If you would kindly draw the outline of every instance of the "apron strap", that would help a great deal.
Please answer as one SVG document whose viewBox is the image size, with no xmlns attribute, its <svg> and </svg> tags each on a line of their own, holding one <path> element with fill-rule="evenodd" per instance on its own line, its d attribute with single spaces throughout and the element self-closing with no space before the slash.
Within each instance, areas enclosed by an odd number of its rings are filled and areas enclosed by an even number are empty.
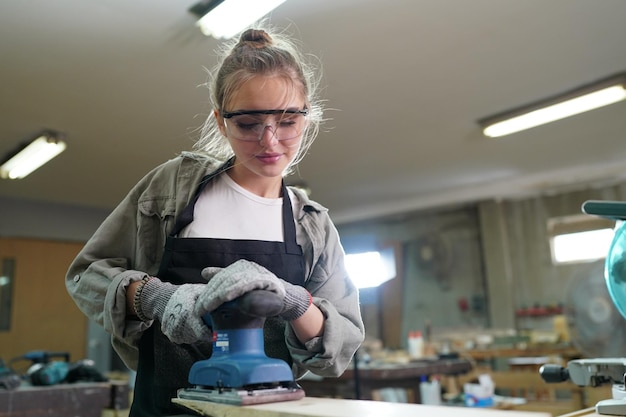
<svg viewBox="0 0 626 417">
<path fill-rule="evenodd" d="M 295 219 L 293 213 L 291 202 L 288 190 L 283 181 L 282 186 L 283 203 L 282 208 L 283 226 L 285 249 L 287 253 L 302 255 L 302 248 L 297 244 L 296 237 Z"/>
</svg>

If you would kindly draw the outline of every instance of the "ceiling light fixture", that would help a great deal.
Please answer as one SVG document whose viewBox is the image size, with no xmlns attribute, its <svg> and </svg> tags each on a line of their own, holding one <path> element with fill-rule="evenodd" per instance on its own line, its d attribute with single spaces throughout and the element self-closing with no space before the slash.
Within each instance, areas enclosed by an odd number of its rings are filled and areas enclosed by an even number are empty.
<svg viewBox="0 0 626 417">
<path fill-rule="evenodd" d="M 621 73 L 581 87 L 563 94 L 556 96 L 503 113 L 485 118 L 478 121 L 483 130 L 484 135 L 495 138 L 518 132 L 615 103 L 626 99 L 626 73 Z"/>
<path fill-rule="evenodd" d="M 204 35 L 220 39 L 226 39 L 231 38 L 244 29 L 270 12 L 281 4 L 287 0 L 204 0 L 189 8 L 190 12 L 200 17 L 197 24 Z"/>
<path fill-rule="evenodd" d="M 19 179 L 23 178 L 62 152 L 66 147 L 65 142 L 60 139 L 60 134 L 52 131 L 45 131 L 26 146 L 6 160 L 0 167 L 0 178 L 7 179 Z"/>
</svg>

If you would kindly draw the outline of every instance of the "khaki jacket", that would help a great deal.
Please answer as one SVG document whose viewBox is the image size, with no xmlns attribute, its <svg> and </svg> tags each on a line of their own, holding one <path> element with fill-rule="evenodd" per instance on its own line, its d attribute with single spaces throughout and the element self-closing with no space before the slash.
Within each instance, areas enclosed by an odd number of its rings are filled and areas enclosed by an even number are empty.
<svg viewBox="0 0 626 417">
<path fill-rule="evenodd" d="M 99 227 L 69 267 L 66 278 L 67 290 L 83 313 L 111 334 L 114 349 L 129 368 L 136 369 L 138 357 L 138 344 L 141 334 L 152 324 L 126 318 L 126 287 L 131 282 L 157 274 L 166 238 L 171 231 L 178 215 L 191 199 L 202 177 L 218 168 L 221 162 L 198 154 L 184 153 L 152 170 L 135 186 Z M 310 200 L 300 190 L 292 188 L 297 198 L 293 201 L 296 224 L 296 239 L 303 251 L 306 271 L 305 286 L 313 296 L 314 302 L 326 316 L 324 335 L 301 345 L 290 326 L 286 326 L 286 342 L 294 363 L 294 374 L 299 377 L 310 371 L 318 375 L 330 377 L 341 375 L 364 338 L 364 327 L 361 317 L 357 290 L 349 279 L 344 266 L 344 254 L 337 231 L 324 207 Z"/>
</svg>

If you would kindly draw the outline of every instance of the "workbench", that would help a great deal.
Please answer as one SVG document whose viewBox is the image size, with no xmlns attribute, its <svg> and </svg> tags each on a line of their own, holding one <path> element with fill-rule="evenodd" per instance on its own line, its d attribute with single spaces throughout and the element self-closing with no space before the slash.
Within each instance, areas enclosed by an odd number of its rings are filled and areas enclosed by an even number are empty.
<svg viewBox="0 0 626 417">
<path fill-rule="evenodd" d="M 48 386 L 24 386 L 11 390 L 0 390 L 0 417 L 67 417 L 71 416 L 90 417 L 101 417 L 105 409 L 119 410 L 129 408 L 129 391 L 128 382 L 82 383 L 60 384 Z"/>
<path fill-rule="evenodd" d="M 560 416 L 561 417 L 607 417 L 607 416 L 599 414 L 596 413 L 595 408 L 596 407 L 591 407 L 574 412 L 570 413 Z"/>
<path fill-rule="evenodd" d="M 440 406 L 360 400 L 351 400 L 324 398 L 306 397 L 300 400 L 247 406 L 236 406 L 190 400 L 173 399 L 173 401 L 204 416 L 217 417 L 415 417 L 547 417 L 551 417 L 550 413 L 540 413 L 492 409 Z"/>
<path fill-rule="evenodd" d="M 500 348 L 494 347 L 490 348 L 467 350 L 462 352 L 463 356 L 467 356 L 478 362 L 502 358 L 525 357 L 533 357 L 556 356 L 560 357 L 565 361 L 581 358 L 581 354 L 579 350 L 571 346 L 543 345 L 532 345 L 525 348 Z"/>
<path fill-rule="evenodd" d="M 298 381 L 308 396 L 369 400 L 373 399 L 373 391 L 384 388 L 401 388 L 413 391 L 412 400 L 416 403 L 420 403 L 419 392 L 419 384 L 422 376 L 441 375 L 458 375 L 466 373 L 472 370 L 473 366 L 470 360 L 462 358 L 454 359 L 428 359 L 415 361 L 404 364 L 379 364 L 364 366 L 357 369 L 349 368 L 338 378 L 323 378 L 309 379 L 305 378 Z M 355 377 L 355 371 L 358 375 L 358 383 Z M 357 399 L 357 387 L 359 396 Z"/>
</svg>

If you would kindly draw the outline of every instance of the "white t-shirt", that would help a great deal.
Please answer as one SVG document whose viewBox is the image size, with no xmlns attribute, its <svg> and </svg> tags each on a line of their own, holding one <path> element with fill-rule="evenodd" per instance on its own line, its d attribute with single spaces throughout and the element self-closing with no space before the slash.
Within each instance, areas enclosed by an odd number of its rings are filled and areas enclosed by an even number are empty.
<svg viewBox="0 0 626 417">
<path fill-rule="evenodd" d="M 194 208 L 194 220 L 181 231 L 180 237 L 187 238 L 199 238 L 244 239 L 283 242 L 282 211 L 282 198 L 264 198 L 252 193 L 240 186 L 224 172 L 206 186 L 199 197 Z"/>
</svg>

